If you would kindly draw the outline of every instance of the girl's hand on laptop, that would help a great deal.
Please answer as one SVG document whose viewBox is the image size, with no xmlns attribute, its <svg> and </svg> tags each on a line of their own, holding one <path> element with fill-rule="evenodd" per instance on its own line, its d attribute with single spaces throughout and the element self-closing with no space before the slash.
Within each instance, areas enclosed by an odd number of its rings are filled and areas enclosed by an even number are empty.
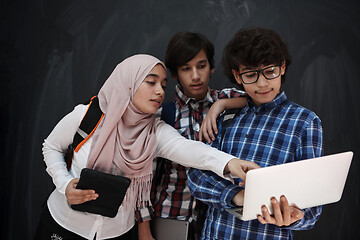
<svg viewBox="0 0 360 240">
<path fill-rule="evenodd" d="M 244 181 L 239 183 L 241 184 L 240 186 L 245 184 L 246 177 L 246 173 L 250 170 L 253 169 L 260 168 L 260 166 L 253 162 L 244 160 L 241 160 L 237 158 L 234 158 L 230 160 L 225 167 L 224 171 L 224 175 L 230 173 L 235 176 L 238 177 Z"/>
<path fill-rule="evenodd" d="M 270 215 L 270 214 L 266 206 L 263 206 L 262 209 L 263 217 L 260 215 L 258 215 L 258 219 L 262 224 L 266 224 L 268 223 L 276 225 L 280 227 L 283 226 L 288 226 L 297 221 L 302 219 L 304 216 L 304 212 L 300 209 L 295 206 L 290 206 L 285 196 L 280 196 L 281 205 L 275 197 L 272 198 L 271 201 L 273 209 L 273 215 Z"/>
</svg>

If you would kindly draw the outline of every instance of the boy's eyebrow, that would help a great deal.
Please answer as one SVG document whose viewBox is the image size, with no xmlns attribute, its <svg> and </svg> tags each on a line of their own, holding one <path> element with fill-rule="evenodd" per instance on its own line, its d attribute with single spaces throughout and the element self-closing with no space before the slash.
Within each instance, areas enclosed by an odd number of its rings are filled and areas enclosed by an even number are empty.
<svg viewBox="0 0 360 240">
<path fill-rule="evenodd" d="M 244 71 L 254 70 L 257 68 L 246 67 L 240 70 Z"/>
<path fill-rule="evenodd" d="M 203 63 L 207 62 L 207 59 L 202 59 L 204 60 L 201 60 L 197 63 Z"/>
<path fill-rule="evenodd" d="M 204 59 L 199 61 L 198 60 L 197 64 L 202 63 L 208 62 L 207 61 L 207 59 Z M 181 66 L 186 66 L 190 64 L 186 63 L 183 65 Z"/>
<path fill-rule="evenodd" d="M 258 68 L 254 67 L 245 67 L 241 70 L 244 71 L 249 71 L 250 69 L 250 71 L 254 70 L 255 71 L 259 69 L 267 68 L 268 67 L 275 66 L 275 64 L 269 64 Z"/>
</svg>

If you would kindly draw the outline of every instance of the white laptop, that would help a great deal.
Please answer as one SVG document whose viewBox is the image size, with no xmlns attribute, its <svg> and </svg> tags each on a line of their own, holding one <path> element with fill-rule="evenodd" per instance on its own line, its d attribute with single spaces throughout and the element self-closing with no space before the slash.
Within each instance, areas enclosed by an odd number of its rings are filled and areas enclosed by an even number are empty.
<svg viewBox="0 0 360 240">
<path fill-rule="evenodd" d="M 247 173 L 246 178 L 244 198 L 244 207 L 224 209 L 244 221 L 256 219 L 258 214 L 262 215 L 261 208 L 265 204 L 272 215 L 272 209 L 270 199 L 274 197 L 279 200 L 281 195 L 285 195 L 290 205 L 295 204 L 301 209 L 332 203 L 339 201 L 341 198 L 353 155 L 352 151 L 305 160 L 251 170 Z"/>
</svg>

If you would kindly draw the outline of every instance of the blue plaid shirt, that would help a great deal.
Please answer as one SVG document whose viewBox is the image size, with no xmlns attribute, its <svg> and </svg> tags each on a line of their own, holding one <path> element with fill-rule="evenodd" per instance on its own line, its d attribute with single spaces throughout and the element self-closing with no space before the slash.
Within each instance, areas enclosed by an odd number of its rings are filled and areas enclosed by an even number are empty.
<svg viewBox="0 0 360 240">
<path fill-rule="evenodd" d="M 224 134 L 222 142 L 220 133 L 212 144 L 212 146 L 237 157 L 241 159 L 255 162 L 262 167 L 281 164 L 311 158 L 323 156 L 322 128 L 320 119 L 312 112 L 288 100 L 283 91 L 271 102 L 256 107 L 248 98 L 248 105 L 239 111 L 238 115 L 230 122 Z M 292 239 L 292 230 L 303 230 L 312 228 L 321 215 L 322 206 L 304 209 L 304 218 L 287 227 L 279 227 L 269 224 L 262 225 L 258 220 L 243 221 L 226 212 L 224 208 L 236 207 L 231 201 L 234 195 L 241 190 L 239 186 L 219 177 L 211 171 L 203 171 L 196 169 L 190 169 L 188 173 L 188 184 L 194 197 L 208 204 L 207 218 L 205 222 L 201 239 Z M 221 134 L 222 128 L 220 123 L 218 128 Z M 222 116 L 219 121 L 222 122 Z"/>
</svg>

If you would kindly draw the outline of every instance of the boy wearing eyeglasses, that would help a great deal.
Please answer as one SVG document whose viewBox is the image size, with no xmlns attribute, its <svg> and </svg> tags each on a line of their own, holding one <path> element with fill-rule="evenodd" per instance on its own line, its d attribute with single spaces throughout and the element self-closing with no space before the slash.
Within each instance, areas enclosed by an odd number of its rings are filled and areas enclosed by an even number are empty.
<svg viewBox="0 0 360 240">
<path fill-rule="evenodd" d="M 247 106 L 234 112 L 235 116 L 223 132 L 222 128 L 223 116 L 219 118 L 218 130 L 219 134 L 213 139 L 212 146 L 245 160 L 253 161 L 263 167 L 323 156 L 322 128 L 320 119 L 315 113 L 287 99 L 286 93 L 280 90 L 285 78 L 286 71 L 290 64 L 291 58 L 286 45 L 277 33 L 271 30 L 259 28 L 252 28 L 238 31 L 225 47 L 222 60 L 225 73 L 233 83 L 237 83 L 248 95 Z M 201 239 L 293 239 L 293 230 L 304 230 L 312 228 L 320 216 L 322 210 L 321 206 L 300 210 L 295 205 L 290 206 L 285 196 L 270 199 L 273 209 L 273 215 L 269 214 L 267 207 L 263 206 L 261 210 L 262 214 L 257 219 L 249 221 L 242 221 L 223 209 L 243 206 L 244 188 L 227 180 L 217 177 L 213 172 L 190 169 L 188 173 L 188 184 L 193 196 L 209 205 Z"/>
</svg>

